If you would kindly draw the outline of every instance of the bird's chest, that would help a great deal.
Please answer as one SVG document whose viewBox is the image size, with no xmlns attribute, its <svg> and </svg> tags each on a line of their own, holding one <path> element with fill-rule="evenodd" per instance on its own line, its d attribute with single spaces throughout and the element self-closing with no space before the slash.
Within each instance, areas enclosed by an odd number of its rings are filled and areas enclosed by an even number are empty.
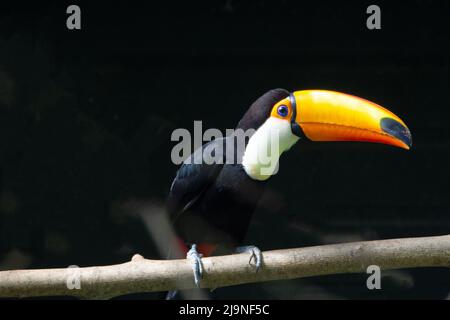
<svg viewBox="0 0 450 320">
<path fill-rule="evenodd" d="M 207 191 L 202 202 L 206 208 L 209 207 L 213 207 L 220 211 L 233 209 L 237 212 L 246 211 L 252 211 L 248 213 L 251 214 L 256 206 L 267 182 L 254 180 L 249 177 L 244 170 L 241 165 L 225 165 L 212 187 Z"/>
</svg>

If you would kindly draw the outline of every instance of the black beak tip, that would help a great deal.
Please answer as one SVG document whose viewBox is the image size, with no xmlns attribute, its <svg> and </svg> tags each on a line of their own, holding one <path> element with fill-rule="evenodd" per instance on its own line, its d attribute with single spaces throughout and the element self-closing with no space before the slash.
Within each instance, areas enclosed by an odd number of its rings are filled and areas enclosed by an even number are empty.
<svg viewBox="0 0 450 320">
<path fill-rule="evenodd" d="M 383 131 L 396 138 L 403 142 L 409 147 L 411 148 L 412 144 L 412 137 L 410 132 L 409 129 L 399 122 L 393 119 L 389 118 L 382 118 L 380 122 L 380 126 Z"/>
</svg>

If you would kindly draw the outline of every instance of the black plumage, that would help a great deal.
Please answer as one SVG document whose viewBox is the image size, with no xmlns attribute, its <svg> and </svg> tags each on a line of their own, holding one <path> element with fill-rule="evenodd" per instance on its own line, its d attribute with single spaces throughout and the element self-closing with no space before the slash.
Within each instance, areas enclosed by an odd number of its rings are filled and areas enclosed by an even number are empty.
<svg viewBox="0 0 450 320">
<path fill-rule="evenodd" d="M 216 244 L 223 248 L 231 248 L 242 244 L 254 211 L 266 185 L 265 181 L 254 180 L 247 175 L 240 161 L 231 164 L 225 163 L 225 152 L 226 148 L 237 148 L 233 142 L 234 136 L 215 140 L 204 145 L 193 153 L 188 160 L 180 167 L 172 184 L 168 198 L 168 209 L 177 234 L 186 244 L 201 243 Z M 253 103 L 235 128 L 244 130 L 257 129 L 269 118 L 272 107 L 290 94 L 285 89 L 274 89 L 265 94 Z M 204 148 L 212 148 L 223 151 L 217 155 L 223 159 L 222 163 L 208 164 L 204 162 L 200 164 L 195 164 L 194 158 L 202 157 Z M 237 160 L 241 160 L 242 155 L 235 150 Z M 221 144 L 223 148 L 214 148 Z"/>
</svg>

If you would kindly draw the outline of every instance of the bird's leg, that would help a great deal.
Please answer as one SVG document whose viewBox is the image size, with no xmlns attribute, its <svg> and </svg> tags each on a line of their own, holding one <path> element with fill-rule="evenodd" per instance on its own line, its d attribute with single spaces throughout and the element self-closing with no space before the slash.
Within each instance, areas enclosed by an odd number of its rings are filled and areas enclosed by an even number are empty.
<svg viewBox="0 0 450 320">
<path fill-rule="evenodd" d="M 258 271 L 262 265 L 262 255 L 261 251 L 258 247 L 251 245 L 247 246 L 242 246 L 238 247 L 235 249 L 235 253 L 250 253 L 251 255 L 249 261 L 250 265 L 253 259 L 255 262 L 256 272 L 258 272 Z"/>
<path fill-rule="evenodd" d="M 196 244 L 192 244 L 191 248 L 187 253 L 186 258 L 192 260 L 192 267 L 194 275 L 194 281 L 197 287 L 200 287 L 200 282 L 202 277 L 203 271 L 203 266 L 201 260 L 201 259 L 203 255 L 197 252 L 197 248 Z"/>
<path fill-rule="evenodd" d="M 167 292 L 166 299 L 167 300 L 174 300 L 176 297 L 178 293 L 178 290 L 174 290 Z"/>
<path fill-rule="evenodd" d="M 198 253 L 196 244 L 192 244 L 191 249 L 187 252 L 186 257 L 186 259 L 188 259 L 192 260 L 192 267 L 194 275 L 194 281 L 197 287 L 200 287 L 200 282 L 202 278 L 203 270 L 203 266 L 201 260 L 201 259 L 203 255 L 199 253 Z M 178 290 L 172 290 L 174 291 L 169 291 L 166 296 L 166 300 L 173 300 L 176 296 L 178 292 Z"/>
</svg>

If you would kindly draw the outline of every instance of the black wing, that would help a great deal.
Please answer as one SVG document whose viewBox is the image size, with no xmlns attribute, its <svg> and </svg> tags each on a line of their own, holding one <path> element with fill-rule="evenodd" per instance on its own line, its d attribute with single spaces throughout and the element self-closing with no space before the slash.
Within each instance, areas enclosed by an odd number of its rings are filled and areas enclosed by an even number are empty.
<svg viewBox="0 0 450 320">
<path fill-rule="evenodd" d="M 204 145 L 193 153 L 189 158 L 185 160 L 183 164 L 177 172 L 173 182 L 169 193 L 167 205 L 170 217 L 173 221 L 182 213 L 192 206 L 215 180 L 221 171 L 224 163 L 226 159 L 224 150 L 232 144 L 227 143 L 228 137 L 214 140 Z M 218 163 L 211 163 L 211 159 L 208 155 L 214 156 L 214 159 L 223 159 Z"/>
</svg>

